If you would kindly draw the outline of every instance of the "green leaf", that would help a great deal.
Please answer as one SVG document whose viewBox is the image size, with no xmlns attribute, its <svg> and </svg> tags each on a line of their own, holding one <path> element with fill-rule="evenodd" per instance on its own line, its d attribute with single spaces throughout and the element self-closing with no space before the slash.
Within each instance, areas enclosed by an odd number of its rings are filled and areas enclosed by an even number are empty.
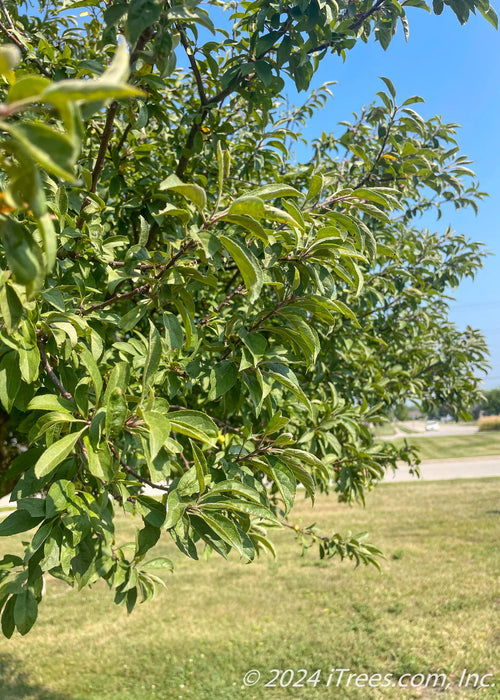
<svg viewBox="0 0 500 700">
<path fill-rule="evenodd" d="M 14 614 L 14 608 L 16 600 L 16 596 L 12 595 L 7 601 L 4 608 L 1 621 L 2 631 L 3 635 L 10 640 L 15 629 Z"/>
<path fill-rule="evenodd" d="M 169 420 L 161 413 L 157 411 L 144 411 L 143 414 L 145 422 L 149 429 L 150 433 L 149 437 L 150 453 L 151 460 L 155 459 L 170 433 L 171 428 Z"/>
<path fill-rule="evenodd" d="M 105 432 L 106 436 L 111 439 L 118 437 L 122 432 L 128 412 L 128 407 L 121 388 L 117 387 L 110 392 L 107 404 L 106 405 Z"/>
<path fill-rule="evenodd" d="M 210 371 L 210 391 L 208 397 L 209 401 L 218 399 L 234 386 L 238 378 L 238 371 L 235 364 L 226 360 L 222 360 Z"/>
<path fill-rule="evenodd" d="M 263 275 L 258 260 L 249 249 L 245 247 L 235 240 L 222 235 L 219 238 L 235 262 L 242 276 L 249 295 L 249 301 L 252 302 L 259 298 L 263 284 Z"/>
<path fill-rule="evenodd" d="M 163 3 L 159 0 L 132 0 L 129 4 L 127 23 L 127 31 L 130 44 L 134 46 L 142 32 L 153 24 L 160 16 Z"/>
<path fill-rule="evenodd" d="M 259 60 L 255 62 L 255 69 L 258 76 L 266 88 L 269 87 L 273 80 L 273 75 L 272 70 L 270 64 L 263 60 Z"/>
<path fill-rule="evenodd" d="M 20 387 L 21 377 L 18 358 L 15 352 L 9 352 L 2 357 L 0 364 L 0 400 L 6 412 L 10 414 Z"/>
<path fill-rule="evenodd" d="M 0 218 L 0 233 L 3 239 L 8 266 L 12 271 L 17 282 L 26 287 L 29 294 L 34 290 L 39 288 L 42 284 L 44 273 L 44 265 L 42 251 L 28 230 L 16 220 Z"/>
<path fill-rule="evenodd" d="M 174 568 L 173 562 L 169 559 L 165 557 L 157 557 L 141 564 L 141 567 L 146 570 L 151 569 L 155 570 L 162 569 L 167 569 L 173 572 Z"/>
<path fill-rule="evenodd" d="M 103 386 L 103 382 L 97 363 L 92 354 L 83 344 L 79 349 L 80 359 L 87 369 L 95 389 L 95 403 L 98 404 L 101 394 Z"/>
<path fill-rule="evenodd" d="M 238 214 L 227 214 L 220 217 L 220 220 L 235 224 L 243 228 L 265 243 L 266 245 L 269 239 L 268 235 L 262 225 L 256 220 L 250 216 Z"/>
<path fill-rule="evenodd" d="M 169 492 L 167 499 L 166 517 L 162 527 L 165 529 L 170 529 L 176 526 L 185 511 L 186 506 L 180 499 L 177 490 L 174 490 Z"/>
<path fill-rule="evenodd" d="M 169 313 L 165 313 L 163 316 L 163 321 L 166 331 L 165 335 L 168 347 L 170 350 L 181 349 L 184 343 L 184 334 L 181 325 L 176 315 Z"/>
<path fill-rule="evenodd" d="M 269 472 L 276 485 L 277 486 L 286 508 L 286 512 L 289 512 L 293 506 L 294 502 L 294 496 L 297 486 L 295 478 L 289 467 L 275 457 L 271 456 L 269 458 Z"/>
<path fill-rule="evenodd" d="M 248 552 L 244 550 L 241 534 L 234 522 L 227 517 L 219 513 L 213 512 L 208 513 L 205 509 L 197 515 L 225 542 L 232 548 L 236 549 L 240 555 L 246 558 L 251 559 Z"/>
<path fill-rule="evenodd" d="M 11 105 L 11 103 L 40 95 L 51 83 L 49 79 L 43 76 L 37 75 L 27 75 L 17 80 L 9 89 L 7 97 L 7 103 Z"/>
<path fill-rule="evenodd" d="M 32 410 L 51 411 L 71 413 L 74 412 L 75 408 L 74 403 L 68 400 L 53 394 L 36 395 L 28 404 L 27 409 Z"/>
<path fill-rule="evenodd" d="M 251 500 L 258 504 L 261 504 L 261 498 L 256 490 L 235 479 L 229 479 L 217 483 L 212 486 L 206 497 L 211 497 L 214 495 L 222 492 L 237 495 L 247 500 Z M 202 498 L 200 502 L 204 499 Z"/>
<path fill-rule="evenodd" d="M 202 494 L 205 490 L 205 476 L 208 472 L 206 459 L 201 449 L 194 443 L 190 439 L 190 444 L 192 449 L 195 466 L 196 473 L 198 481 L 199 491 Z"/>
<path fill-rule="evenodd" d="M 257 197 L 252 195 L 246 195 L 233 201 L 229 208 L 228 213 L 230 215 L 242 215 L 250 217 L 253 219 L 258 220 L 265 216 L 266 211 L 263 199 Z M 225 216 L 224 220 L 228 220 Z"/>
<path fill-rule="evenodd" d="M 498 17 L 496 12 L 492 6 L 488 2 L 486 9 L 481 2 L 478 6 L 478 8 L 483 17 L 498 31 Z"/>
<path fill-rule="evenodd" d="M 143 398 L 149 390 L 149 386 L 154 382 L 154 377 L 159 366 L 162 354 L 162 348 L 161 337 L 158 331 L 152 322 L 149 320 L 150 329 L 147 354 L 144 368 L 142 392 Z"/>
<path fill-rule="evenodd" d="M 255 517 L 261 520 L 265 520 L 275 524 L 279 524 L 279 521 L 273 513 L 267 508 L 259 504 L 253 502 L 231 499 L 221 499 L 216 502 L 204 501 L 199 502 L 200 507 L 205 511 L 214 509 L 216 510 L 227 509 Z"/>
<path fill-rule="evenodd" d="M 151 303 L 149 299 L 143 299 L 120 319 L 119 326 L 125 333 L 133 329 L 151 308 Z"/>
<path fill-rule="evenodd" d="M 23 313 L 23 306 L 17 294 L 11 285 L 5 284 L 0 291 L 0 311 L 8 332 L 10 334 L 17 329 Z"/>
<path fill-rule="evenodd" d="M 218 428 L 209 416 L 201 412 L 192 410 L 182 410 L 180 411 L 173 411 L 166 414 L 166 418 L 170 421 L 172 430 L 202 442 L 213 443 L 218 435 Z"/>
<path fill-rule="evenodd" d="M 55 469 L 73 450 L 77 442 L 86 428 L 84 428 L 77 432 L 69 434 L 57 441 L 51 444 L 35 464 L 35 474 L 37 478 L 41 478 L 45 476 Z"/>
<path fill-rule="evenodd" d="M 70 137 L 57 131 L 53 128 L 39 122 L 30 122 L 26 120 L 18 122 L 14 125 L 6 122 L 0 122 L 0 128 L 6 131 L 13 137 L 16 148 L 20 147 L 23 153 L 48 172 L 70 182 L 74 182 L 73 168 L 75 161 L 75 153 L 74 144 Z"/>
<path fill-rule="evenodd" d="M 47 87 L 40 96 L 40 100 L 52 103 L 60 108 L 69 101 L 86 102 L 107 102 L 112 99 L 117 99 L 136 96 L 143 96 L 143 92 L 133 86 L 126 83 L 130 71 L 128 51 L 126 46 L 124 42 L 118 45 L 112 62 L 108 69 L 96 80 L 71 79 L 58 81 Z"/>
<path fill-rule="evenodd" d="M 130 365 L 126 362 L 118 362 L 114 366 L 108 379 L 103 401 L 103 405 L 107 406 L 111 392 L 117 387 L 124 389 L 128 386 L 130 375 Z"/>
<path fill-rule="evenodd" d="M 393 99 L 397 98 L 396 97 L 396 91 L 394 86 L 391 80 L 385 77 L 380 76 L 380 79 L 384 82 L 388 89 Z"/>
<path fill-rule="evenodd" d="M 11 44 L 0 46 L 0 75 L 10 78 L 13 74 L 13 72 L 21 60 L 21 53 L 17 46 Z"/>
<path fill-rule="evenodd" d="M 203 213 L 207 203 L 206 194 L 203 188 L 195 184 L 189 184 L 183 183 L 176 175 L 172 175 L 160 183 L 160 191 L 171 190 L 179 193 L 185 198 L 190 201 Z"/>
<path fill-rule="evenodd" d="M 257 197 L 262 200 L 272 200 L 281 197 L 302 197 L 304 194 L 292 186 L 280 183 L 272 183 L 252 190 L 251 195 L 253 197 Z"/>
<path fill-rule="evenodd" d="M 26 509 L 21 509 L 15 511 L 7 516 L 0 524 L 0 537 L 15 535 L 30 530 L 38 525 L 46 516 L 32 516 Z"/>
<path fill-rule="evenodd" d="M 262 368 L 264 372 L 268 374 L 290 391 L 312 412 L 312 407 L 309 400 L 300 386 L 297 377 L 291 369 L 285 365 L 273 363 L 266 363 Z"/>
</svg>

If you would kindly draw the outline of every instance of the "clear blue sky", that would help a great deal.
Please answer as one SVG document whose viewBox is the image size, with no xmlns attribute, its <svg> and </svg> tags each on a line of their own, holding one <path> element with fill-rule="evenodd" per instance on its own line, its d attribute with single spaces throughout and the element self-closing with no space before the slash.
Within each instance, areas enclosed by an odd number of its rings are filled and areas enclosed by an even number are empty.
<svg viewBox="0 0 500 700">
<path fill-rule="evenodd" d="M 376 92 L 384 87 L 378 76 L 387 76 L 394 82 L 400 101 L 414 94 L 422 96 L 426 103 L 413 106 L 426 118 L 440 113 L 444 120 L 459 123 L 458 141 L 462 151 L 474 161 L 472 167 L 479 177 L 482 190 L 491 196 L 481 203 L 478 217 L 470 210 L 455 211 L 453 207 L 444 210 L 443 217 L 433 225 L 435 230 L 444 229 L 447 225 L 473 239 L 484 242 L 492 253 L 474 281 L 465 281 L 455 293 L 456 303 L 452 303 L 451 316 L 460 328 L 470 325 L 483 330 L 490 348 L 492 369 L 484 381 L 485 389 L 500 386 L 500 220 L 498 212 L 500 204 L 500 34 L 480 16 L 474 16 L 462 27 L 447 6 L 440 17 L 409 7 L 410 40 L 406 43 L 400 30 L 386 52 L 377 43 L 359 44 L 349 52 L 345 63 L 333 56 L 326 56 L 310 87 L 316 87 L 328 80 L 335 80 L 339 83 L 333 87 L 334 96 L 325 109 L 311 121 L 305 135 L 311 140 L 323 131 L 333 131 L 338 121 L 350 118 L 351 112 L 360 110 L 361 106 L 372 101 Z M 425 226 L 432 227 L 434 222 L 426 217 Z"/>
</svg>

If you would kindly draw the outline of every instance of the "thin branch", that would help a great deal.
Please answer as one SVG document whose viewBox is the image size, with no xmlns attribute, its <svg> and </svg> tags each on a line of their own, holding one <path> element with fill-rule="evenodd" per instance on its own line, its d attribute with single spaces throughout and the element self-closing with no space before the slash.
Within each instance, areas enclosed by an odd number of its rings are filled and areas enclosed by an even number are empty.
<svg viewBox="0 0 500 700">
<path fill-rule="evenodd" d="M 73 401 L 73 397 L 70 392 L 66 390 L 54 371 L 48 360 L 41 339 L 37 343 L 39 350 L 41 359 L 45 369 L 50 378 L 59 391 L 62 396 L 68 400 Z"/>
<path fill-rule="evenodd" d="M 148 485 L 153 488 L 158 489 L 169 492 L 169 487 L 164 486 L 153 482 L 149 479 L 140 475 L 137 471 L 125 463 L 119 458 L 119 454 L 117 450 L 113 444 L 108 439 L 107 443 L 113 455 L 119 462 L 122 468 L 129 473 L 135 477 L 140 482 Z"/>
<path fill-rule="evenodd" d="M 225 306 L 229 305 L 229 302 L 234 296 L 243 294 L 245 288 L 243 284 L 240 284 L 237 288 L 227 295 L 225 299 L 220 303 L 214 311 L 208 313 L 199 324 L 204 325 L 208 325 L 213 315 L 217 313 Z"/>
<path fill-rule="evenodd" d="M 386 146 L 390 133 L 391 129 L 394 124 L 394 121 L 398 111 L 398 107 L 395 107 L 392 114 L 388 124 L 386 133 L 383 140 L 382 144 L 370 170 L 366 176 L 357 184 L 353 188 L 354 190 L 363 186 L 368 183 L 379 161 L 382 156 Z"/>
<path fill-rule="evenodd" d="M 81 316 L 86 316 L 97 310 L 104 308 L 117 302 L 137 295 L 138 294 L 145 294 L 150 292 L 150 284 L 146 283 L 129 291 L 129 292 L 117 294 L 102 302 L 91 306 L 87 309 L 83 309 L 79 312 Z"/>
<path fill-rule="evenodd" d="M 97 310 L 104 308 L 122 300 L 134 297 L 139 294 L 151 294 L 153 282 L 146 283 L 127 292 L 117 294 L 102 302 L 93 305 L 86 309 L 80 309 L 80 316 L 86 316 Z M 176 254 L 172 256 L 168 263 L 161 269 L 159 273 L 155 276 L 154 281 L 159 281 L 164 274 L 177 262 L 179 258 L 183 255 L 190 249 L 196 246 L 196 242 L 191 240 L 184 243 Z"/>
<path fill-rule="evenodd" d="M 100 140 L 99 150 L 92 174 L 92 180 L 89 192 L 93 194 L 96 192 L 99 179 L 103 169 L 107 150 L 114 128 L 114 122 L 118 108 L 118 101 L 113 101 L 109 106 L 107 112 L 105 125 Z M 147 27 L 140 35 L 135 46 L 130 55 L 129 61 L 131 66 L 135 62 L 140 51 L 143 50 L 147 43 L 154 35 L 154 31 L 152 27 Z M 79 217 L 76 224 L 76 229 L 81 229 L 84 222 L 83 212 L 90 202 L 90 198 L 85 197 L 82 203 Z"/>
<path fill-rule="evenodd" d="M 11 41 L 19 48 L 23 55 L 26 55 L 28 51 L 27 47 L 7 28 L 3 22 L 0 22 L 0 31 Z M 35 58 L 27 57 L 27 60 L 36 65 L 41 73 L 46 77 L 50 78 L 51 76 L 50 72 L 47 70 L 39 60 Z M 13 26 L 12 29 L 16 29 Z"/>
<path fill-rule="evenodd" d="M 117 149 L 119 151 L 120 151 L 124 144 L 133 125 L 129 122 L 126 127 L 118 144 Z"/>
<path fill-rule="evenodd" d="M 360 14 L 353 22 L 349 27 L 350 30 L 356 32 L 366 19 L 368 19 L 372 15 L 377 12 L 381 10 L 384 4 L 385 0 L 378 0 L 370 9 L 365 12 Z M 312 54 L 321 51 L 330 47 L 334 47 L 336 43 L 335 39 L 330 41 L 326 41 L 319 45 L 308 50 L 308 54 Z"/>
<path fill-rule="evenodd" d="M 291 296 L 287 297 L 277 304 L 267 313 L 263 317 L 256 321 L 249 327 L 248 332 L 250 333 L 254 331 L 262 325 L 266 320 L 272 316 L 284 306 L 292 301 L 295 297 Z M 231 347 L 230 346 L 222 357 L 222 360 L 224 360 L 239 346 L 241 342 L 241 338 L 238 338 Z"/>
<path fill-rule="evenodd" d="M 118 102 L 114 100 L 108 108 L 105 125 L 100 140 L 99 151 L 93 169 L 91 187 L 89 192 L 93 194 L 96 193 L 98 181 L 103 169 L 107 150 L 114 126 L 114 121 L 118 107 Z M 80 214 L 75 227 L 80 230 L 84 223 L 84 211 L 91 200 L 89 197 L 85 197 L 80 208 Z"/>
<path fill-rule="evenodd" d="M 140 482 L 148 485 L 153 488 L 157 489 L 162 490 L 168 493 L 170 490 L 170 488 L 153 482 L 149 479 L 140 475 L 131 467 L 125 464 L 120 460 L 120 464 L 123 469 L 132 475 Z"/>
<path fill-rule="evenodd" d="M 14 23 L 6 6 L 4 0 L 0 0 L 0 5 L 11 29 L 15 31 L 15 27 Z"/>
<path fill-rule="evenodd" d="M 175 25 L 179 33 L 181 42 L 181 43 L 186 53 L 192 69 L 196 83 L 202 106 L 205 106 L 208 102 L 202 78 L 195 56 L 191 49 L 188 38 L 180 22 Z"/>
</svg>

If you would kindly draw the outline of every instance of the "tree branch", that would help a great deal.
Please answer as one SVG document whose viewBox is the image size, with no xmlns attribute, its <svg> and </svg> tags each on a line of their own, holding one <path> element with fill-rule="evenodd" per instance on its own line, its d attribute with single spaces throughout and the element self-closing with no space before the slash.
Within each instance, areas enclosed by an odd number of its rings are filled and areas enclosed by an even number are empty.
<svg viewBox="0 0 500 700">
<path fill-rule="evenodd" d="M 146 283 L 129 291 L 129 292 L 117 294 L 102 302 L 91 306 L 87 309 L 80 310 L 80 316 L 86 316 L 97 310 L 104 308 L 117 302 L 137 295 L 138 294 L 145 294 L 150 292 L 150 284 Z"/>
<path fill-rule="evenodd" d="M 42 363 L 48 375 L 52 381 L 59 391 L 62 396 L 68 400 L 73 401 L 73 397 L 70 392 L 66 390 L 59 379 L 56 375 L 52 367 L 49 362 L 44 349 L 42 341 L 38 339 L 37 343 L 39 350 Z"/>
<path fill-rule="evenodd" d="M 108 108 L 105 125 L 100 140 L 99 151 L 93 168 L 91 186 L 89 192 L 93 194 L 96 193 L 98 181 L 103 169 L 107 150 L 114 126 L 114 121 L 118 107 L 117 101 L 113 101 Z M 84 211 L 91 200 L 89 197 L 85 197 L 80 208 L 80 214 L 75 227 L 80 230 L 83 226 L 84 222 Z"/>
<path fill-rule="evenodd" d="M 0 5 L 9 25 L 11 29 L 15 31 L 15 26 L 8 10 L 5 4 L 4 0 L 0 0 Z"/>
<path fill-rule="evenodd" d="M 117 294 L 102 302 L 93 305 L 86 309 L 80 309 L 80 316 L 86 316 L 97 310 L 101 309 L 128 298 L 131 298 L 139 294 L 150 294 L 151 292 L 153 281 L 146 283 L 127 292 Z M 191 240 L 184 243 L 176 254 L 172 256 L 168 263 L 155 276 L 154 281 L 159 281 L 164 274 L 174 265 L 182 255 L 190 249 L 196 246 L 196 242 Z"/>
<path fill-rule="evenodd" d="M 229 305 L 229 302 L 234 296 L 239 295 L 244 293 L 244 285 L 240 284 L 237 288 L 227 295 L 225 299 L 220 303 L 214 311 L 208 313 L 199 324 L 204 325 L 208 325 L 213 315 L 217 313 L 225 306 Z"/>
<path fill-rule="evenodd" d="M 139 481 L 153 488 L 157 489 L 162 490 L 168 493 L 170 488 L 153 482 L 149 479 L 140 475 L 131 467 L 125 464 L 120 460 L 120 464 L 123 469 L 132 475 Z"/>
<path fill-rule="evenodd" d="M 185 51 L 191 66 L 197 86 L 202 106 L 205 106 L 208 102 L 204 86 L 198 65 L 195 56 L 191 50 L 188 38 L 180 22 L 175 25 L 179 33 L 181 42 L 181 43 Z"/>
<path fill-rule="evenodd" d="M 18 47 L 25 57 L 28 50 L 24 44 L 7 28 L 3 22 L 0 22 L 0 31 L 11 41 Z M 27 60 L 36 65 L 40 72 L 46 77 L 50 78 L 51 76 L 50 72 L 48 71 L 38 59 L 34 58 L 27 57 Z M 15 31 L 15 26 L 12 26 L 12 21 L 5 8 L 2 2 L 1 3 L 5 13 L 9 20 L 10 19 L 11 28 Z"/>
<path fill-rule="evenodd" d="M 372 15 L 377 12 L 381 10 L 384 4 L 385 0 L 378 0 L 370 9 L 365 12 L 360 14 L 352 23 L 348 28 L 352 31 L 357 31 L 362 24 L 367 19 Z M 327 41 L 315 47 L 308 50 L 308 54 L 312 54 L 321 51 L 330 47 L 334 47 L 336 42 L 334 40 L 330 41 Z"/>
</svg>

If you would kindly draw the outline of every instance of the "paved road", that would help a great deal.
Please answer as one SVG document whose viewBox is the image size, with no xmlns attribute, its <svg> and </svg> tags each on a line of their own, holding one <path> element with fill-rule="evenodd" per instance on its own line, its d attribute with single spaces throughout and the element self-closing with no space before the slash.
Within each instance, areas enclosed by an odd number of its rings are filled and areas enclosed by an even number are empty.
<svg viewBox="0 0 500 700">
<path fill-rule="evenodd" d="M 465 423 L 444 422 L 438 421 L 438 431 L 425 431 L 426 421 L 406 421 L 399 424 L 393 424 L 397 435 L 403 437 L 411 437 L 411 435 L 398 429 L 398 425 L 405 427 L 420 437 L 436 437 L 443 436 L 466 435 L 474 434 L 478 432 L 478 426 Z"/>
<path fill-rule="evenodd" d="M 420 468 L 423 480 L 434 480 L 457 479 L 488 477 L 500 477 L 500 456 L 490 456 L 486 457 L 481 457 L 458 459 L 435 460 L 421 463 Z M 391 471 L 386 474 L 385 482 L 401 482 L 418 481 L 414 477 L 410 475 L 407 466 L 401 466 L 394 474 Z"/>
</svg>

